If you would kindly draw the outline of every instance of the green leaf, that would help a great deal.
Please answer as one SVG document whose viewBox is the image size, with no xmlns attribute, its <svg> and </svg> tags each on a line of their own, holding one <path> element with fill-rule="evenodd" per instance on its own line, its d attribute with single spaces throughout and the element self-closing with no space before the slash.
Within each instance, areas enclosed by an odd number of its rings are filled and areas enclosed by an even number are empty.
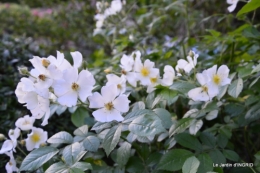
<svg viewBox="0 0 260 173">
<path fill-rule="evenodd" d="M 121 130 L 122 126 L 120 124 L 119 126 L 115 126 L 110 129 L 106 135 L 103 141 L 103 148 L 104 148 L 107 155 L 107 157 L 114 148 L 115 148 L 119 141 L 121 134 Z"/>
<path fill-rule="evenodd" d="M 260 76 L 258 76 L 258 77 L 254 79 L 254 80 L 249 86 L 250 89 L 257 81 L 258 83 L 258 81 L 260 78 Z"/>
<path fill-rule="evenodd" d="M 69 173 L 84 173 L 84 171 L 80 170 L 82 169 L 74 168 L 70 168 L 69 171 Z"/>
<path fill-rule="evenodd" d="M 245 119 L 254 120 L 258 119 L 260 116 L 260 111 L 259 106 L 260 108 L 260 102 L 257 103 L 250 108 L 247 112 L 245 116 Z"/>
<path fill-rule="evenodd" d="M 152 109 L 153 105 L 154 107 L 154 102 L 157 104 L 160 100 L 160 96 L 157 96 L 157 99 L 155 99 L 155 92 L 152 92 L 147 95 L 145 103 L 147 108 Z"/>
<path fill-rule="evenodd" d="M 251 73 L 255 73 L 260 71 L 260 64 L 259 64 L 255 67 L 254 68 Z"/>
<path fill-rule="evenodd" d="M 111 123 L 109 122 L 98 122 L 96 123 L 95 123 L 91 129 L 92 130 L 102 130 L 106 128 L 111 127 Z"/>
<path fill-rule="evenodd" d="M 205 119 L 208 120 L 212 120 L 216 118 L 217 118 L 218 112 L 218 110 L 214 110 L 210 111 L 206 116 Z"/>
<path fill-rule="evenodd" d="M 127 143 L 129 142 L 124 142 L 117 151 L 117 162 L 119 165 L 119 166 L 123 167 L 128 161 L 129 157 L 130 159 L 131 153 L 131 144 Z"/>
<path fill-rule="evenodd" d="M 260 160 L 260 151 L 259 151 L 253 156 L 258 160 Z"/>
<path fill-rule="evenodd" d="M 167 129 L 171 127 L 172 124 L 171 115 L 166 109 L 160 108 L 155 109 L 153 110 L 161 120 L 162 125 L 166 128 L 167 128 Z"/>
<path fill-rule="evenodd" d="M 21 171 L 33 171 L 37 169 L 49 160 L 55 155 L 59 152 L 59 150 L 55 148 L 47 146 L 46 147 L 42 147 L 34 150 L 26 156 L 21 165 L 20 170 Z"/>
<path fill-rule="evenodd" d="M 235 98 L 239 97 L 238 96 L 241 92 L 243 88 L 243 80 L 240 78 L 238 78 L 238 79 L 232 82 L 228 89 L 228 94 L 233 97 Z"/>
<path fill-rule="evenodd" d="M 245 4 L 239 12 L 238 12 L 236 16 L 237 16 L 237 17 L 241 15 L 252 11 L 258 8 L 259 6 L 260 8 L 260 5 L 259 0 L 253 0 L 249 1 L 246 5 Z"/>
<path fill-rule="evenodd" d="M 200 151 L 202 150 L 202 146 L 198 139 L 196 137 L 186 133 L 180 133 L 182 134 L 177 134 L 175 137 L 175 139 L 177 142 L 178 143 L 182 146 L 196 151 Z"/>
<path fill-rule="evenodd" d="M 217 136 L 217 143 L 219 147 L 224 148 L 225 148 L 228 142 L 228 137 L 227 139 L 226 135 L 220 134 Z"/>
<path fill-rule="evenodd" d="M 68 169 L 67 165 L 66 165 L 62 162 L 58 162 L 53 164 L 44 172 L 47 173 L 62 173 Z"/>
<path fill-rule="evenodd" d="M 143 163 L 142 165 L 142 161 L 139 157 L 135 156 L 132 156 L 134 157 L 130 157 L 129 161 L 127 163 L 126 168 L 127 172 L 134 173 L 141 172 L 139 173 L 144 172 L 143 170 L 145 169 Z"/>
<path fill-rule="evenodd" d="M 168 105 L 170 105 L 177 101 L 178 97 L 177 96 L 178 94 L 179 93 L 174 90 L 169 89 L 168 87 L 159 86 L 155 88 L 158 88 L 155 90 L 156 94 L 160 96 L 162 99 L 166 100 Z"/>
<path fill-rule="evenodd" d="M 183 94 L 189 93 L 187 92 L 194 88 L 195 88 L 197 87 L 193 84 L 185 81 L 177 81 L 179 82 L 174 82 L 170 87 L 170 89 L 175 90 L 181 93 L 185 93 Z"/>
<path fill-rule="evenodd" d="M 83 147 L 84 145 L 85 149 L 92 152 L 96 152 L 98 150 L 100 143 L 100 142 L 99 138 L 98 138 L 94 136 L 89 136 L 85 138 L 83 142 Z"/>
<path fill-rule="evenodd" d="M 165 141 L 164 146 L 166 149 L 169 149 L 173 147 L 174 145 L 175 147 L 176 142 L 175 138 L 171 137 L 173 138 L 169 138 Z"/>
<path fill-rule="evenodd" d="M 198 157 L 198 161 L 199 159 L 200 163 L 198 170 L 198 173 L 203 173 L 208 172 L 213 170 L 213 164 L 212 160 L 208 154 L 204 153 L 200 154 Z"/>
<path fill-rule="evenodd" d="M 211 33 L 211 35 L 215 37 L 219 37 L 221 34 L 221 33 L 215 30 L 209 29 L 206 30 L 206 31 Z"/>
<path fill-rule="evenodd" d="M 147 165 L 151 167 L 152 167 L 158 164 L 160 160 L 163 155 L 162 153 L 157 152 L 155 153 L 150 154 L 146 161 Z"/>
<path fill-rule="evenodd" d="M 200 120 L 195 120 L 194 123 L 193 122 L 189 129 L 190 134 L 194 135 L 198 134 L 197 133 L 201 128 L 203 124 L 203 122 L 200 118 Z"/>
<path fill-rule="evenodd" d="M 194 156 L 190 157 L 184 162 L 184 163 L 182 167 L 182 172 L 185 173 L 197 173 L 198 168 L 200 164 L 200 161 Z"/>
<path fill-rule="evenodd" d="M 190 125 L 193 120 L 193 118 L 184 118 L 182 119 L 181 119 L 173 124 L 170 129 L 169 131 L 170 137 L 174 135 L 175 134 L 180 133 L 186 130 Z"/>
<path fill-rule="evenodd" d="M 216 144 L 216 139 L 213 134 L 212 134 L 208 132 L 203 132 L 199 135 L 201 136 L 199 137 L 203 145 L 205 145 L 209 147 L 214 148 Z"/>
<path fill-rule="evenodd" d="M 216 150 L 211 150 L 209 153 L 210 156 L 213 161 L 214 164 L 217 164 L 226 163 L 226 159 L 222 153 L 223 152 L 218 151 L 220 150 L 214 149 Z"/>
<path fill-rule="evenodd" d="M 88 125 L 84 125 L 76 129 L 73 133 L 75 135 L 79 136 L 86 137 L 88 133 Z"/>
<path fill-rule="evenodd" d="M 72 167 L 72 168 L 76 168 L 80 169 L 84 171 L 87 170 L 92 169 L 92 167 L 90 163 L 82 162 L 76 162 Z"/>
<path fill-rule="evenodd" d="M 80 143 L 76 142 L 70 145 L 65 147 L 62 153 L 62 155 L 67 165 L 72 165 L 77 162 L 85 155 L 86 151 L 85 151 L 83 146 Z"/>
<path fill-rule="evenodd" d="M 133 111 L 127 114 L 124 119 L 123 123 L 127 123 L 131 122 L 136 118 L 143 115 L 147 114 L 151 114 L 155 113 L 151 110 L 146 109 L 143 109 L 139 110 Z"/>
<path fill-rule="evenodd" d="M 231 150 L 224 150 L 223 153 L 226 158 L 232 161 L 238 162 L 237 161 L 239 160 L 239 155 L 235 152 Z"/>
<path fill-rule="evenodd" d="M 165 131 L 164 127 L 163 127 L 160 119 L 153 113 L 153 114 L 148 115 L 146 114 L 139 117 L 133 120 L 132 123 L 129 124 L 129 130 L 133 133 L 140 136 L 150 136 L 155 135 L 164 131 Z"/>
<path fill-rule="evenodd" d="M 199 110 L 197 109 L 191 109 L 185 113 L 183 117 L 184 118 L 192 117 L 192 118 L 196 117 L 199 113 Z"/>
<path fill-rule="evenodd" d="M 77 109 L 71 116 L 71 120 L 76 127 L 80 127 L 86 124 L 85 119 L 89 117 L 89 113 L 88 112 L 85 108 L 81 107 Z"/>
<path fill-rule="evenodd" d="M 64 143 L 71 144 L 73 142 L 73 138 L 68 132 L 62 131 L 58 133 L 57 133 L 47 140 L 48 143 L 54 143 L 59 144 Z"/>
<path fill-rule="evenodd" d="M 133 104 L 132 112 L 133 111 L 145 109 L 145 105 L 144 102 L 140 101 Z"/>
<path fill-rule="evenodd" d="M 173 171 L 177 171 L 181 169 L 183 164 L 184 164 L 185 160 L 193 155 L 190 151 L 182 149 L 175 149 L 170 151 L 164 155 L 162 157 L 158 165 L 158 169 L 161 170 Z"/>
</svg>

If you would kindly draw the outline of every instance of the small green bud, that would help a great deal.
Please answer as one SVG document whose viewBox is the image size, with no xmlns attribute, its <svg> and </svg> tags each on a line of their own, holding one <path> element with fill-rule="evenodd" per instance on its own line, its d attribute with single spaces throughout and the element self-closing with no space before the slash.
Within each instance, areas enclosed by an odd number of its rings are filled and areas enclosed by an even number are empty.
<svg viewBox="0 0 260 173">
<path fill-rule="evenodd" d="M 18 67 L 18 70 L 21 75 L 29 75 L 30 74 L 27 68 L 28 67 Z"/>
<path fill-rule="evenodd" d="M 0 141 L 3 141 L 5 138 L 6 137 L 2 134 L 0 134 Z"/>
<path fill-rule="evenodd" d="M 192 59 L 194 56 L 194 55 L 193 51 L 191 51 L 190 50 L 189 55 Z"/>
</svg>

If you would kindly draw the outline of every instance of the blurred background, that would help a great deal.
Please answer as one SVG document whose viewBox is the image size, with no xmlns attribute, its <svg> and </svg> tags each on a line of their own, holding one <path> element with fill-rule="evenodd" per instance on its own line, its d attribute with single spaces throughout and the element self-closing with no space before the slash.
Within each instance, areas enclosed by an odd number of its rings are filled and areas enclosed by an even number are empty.
<svg viewBox="0 0 260 173">
<path fill-rule="evenodd" d="M 118 66 L 118 58 L 124 53 L 132 53 L 130 52 L 137 49 L 142 50 L 144 55 L 154 61 L 160 60 L 159 67 L 166 63 L 174 66 L 179 58 L 184 58 L 186 54 L 190 49 L 204 51 L 200 54 L 201 62 L 209 65 L 214 63 L 219 64 L 225 62 L 240 62 L 241 59 L 230 59 L 230 53 L 234 48 L 234 41 L 237 39 L 235 54 L 240 55 L 240 58 L 247 60 L 254 59 L 259 48 L 251 39 L 252 43 L 246 48 L 242 46 L 250 39 L 250 32 L 238 37 L 242 32 L 232 32 L 242 26 L 247 18 L 239 20 L 234 18 L 234 14 L 243 6 L 243 2 L 239 2 L 238 6 L 233 13 L 228 13 L 226 1 L 212 0 L 166 0 L 162 1 L 152 0 L 127 0 L 123 11 L 119 15 L 119 19 L 111 19 L 110 22 L 116 24 L 116 28 L 105 25 L 107 31 L 102 34 L 93 36 L 93 32 L 96 26 L 96 22 L 93 17 L 97 14 L 96 0 L 0 0 L 0 125 L 0 133 L 7 135 L 10 128 L 14 128 L 14 123 L 16 119 L 29 113 L 27 109 L 18 102 L 14 93 L 17 84 L 22 76 L 18 72 L 18 66 L 26 66 L 30 68 L 31 64 L 28 60 L 35 56 L 46 57 L 50 55 L 56 56 L 56 50 L 65 53 L 66 57 L 70 60 L 69 52 L 75 51 L 79 51 L 83 54 L 84 60 L 88 63 L 87 66 L 97 73 L 101 72 L 109 66 Z M 61 118 L 50 119 L 55 126 L 49 126 L 43 127 L 49 132 L 49 136 L 59 131 L 65 130 L 71 133 L 75 128 L 75 123 L 72 124 L 70 114 L 64 113 Z M 4 165 L 8 161 L 8 157 L 0 154 L 0 172 L 5 172 Z M 257 22 L 260 15 L 254 14 L 254 22 Z M 249 14 L 248 18 L 251 19 L 253 14 Z M 224 35 L 231 32 L 230 37 Z"/>
</svg>

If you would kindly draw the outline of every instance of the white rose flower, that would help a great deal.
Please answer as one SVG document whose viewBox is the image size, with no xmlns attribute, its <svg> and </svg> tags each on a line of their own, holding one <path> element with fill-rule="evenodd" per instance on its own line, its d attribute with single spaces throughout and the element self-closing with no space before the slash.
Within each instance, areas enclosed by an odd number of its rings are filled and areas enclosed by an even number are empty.
<svg viewBox="0 0 260 173">
<path fill-rule="evenodd" d="M 7 173 L 18 172 L 19 171 L 16 165 L 16 161 L 15 160 L 12 152 L 6 152 L 6 156 L 7 154 L 10 158 L 10 159 L 9 163 L 8 161 L 5 167 L 7 172 Z"/>
<path fill-rule="evenodd" d="M 141 56 L 141 52 L 139 51 L 135 51 L 130 55 L 132 56 L 123 55 L 123 56 L 120 61 L 120 66 L 122 69 L 122 75 L 125 76 L 126 79 L 130 84 L 131 85 L 135 87 L 136 87 L 137 81 L 136 74 L 134 71 L 133 73 L 135 61 L 134 59 L 142 57 Z"/>
<path fill-rule="evenodd" d="M 181 76 L 181 71 L 183 71 L 187 74 L 191 72 L 190 71 L 194 68 L 195 68 L 195 67 L 197 63 L 197 59 L 199 55 L 192 51 L 190 51 L 188 57 L 187 55 L 187 60 L 189 61 L 187 61 L 183 59 L 178 60 L 177 62 L 177 66 L 175 68 L 178 73 L 178 74 L 176 75 Z"/>
<path fill-rule="evenodd" d="M 137 79 L 140 80 L 141 84 L 145 86 L 152 84 L 150 79 L 156 77 L 159 73 L 159 69 L 155 68 L 154 67 L 154 62 L 152 62 L 148 59 L 145 60 L 144 65 L 141 61 L 140 57 L 137 57 L 135 60 L 135 70 Z"/>
<path fill-rule="evenodd" d="M 125 92 L 126 88 L 126 80 L 124 76 L 118 77 L 117 75 L 113 74 L 110 74 L 106 75 L 107 80 L 108 80 L 106 84 L 106 86 L 113 84 L 115 84 L 117 87 L 117 94 L 120 95 L 118 94 L 123 94 Z"/>
<path fill-rule="evenodd" d="M 82 70 L 78 75 L 78 69 L 74 68 L 71 68 L 64 71 L 63 79 L 58 80 L 54 83 L 53 87 L 54 89 L 54 93 L 58 96 L 57 100 L 61 105 L 69 107 L 76 106 L 78 97 L 79 97 L 81 101 L 85 102 L 87 97 L 91 95 L 92 94 L 91 92 L 95 83 L 95 80 L 93 76 L 89 71 L 85 70 Z"/>
<path fill-rule="evenodd" d="M 208 75 L 206 70 L 204 70 L 203 73 L 200 73 L 196 74 L 196 77 L 201 86 L 190 90 L 188 93 L 189 98 L 190 98 L 195 101 L 208 101 L 212 99 L 212 98 L 218 94 L 218 90 L 216 93 L 216 90 L 212 87 L 209 85 L 210 79 Z"/>
<path fill-rule="evenodd" d="M 164 68 L 164 73 L 163 78 L 161 82 L 163 86 L 169 86 L 173 84 L 173 81 L 175 77 L 175 72 L 172 66 L 166 65 Z"/>
<path fill-rule="evenodd" d="M 48 98 L 45 98 L 39 95 L 35 92 L 28 92 L 24 98 L 25 103 L 26 101 L 26 106 L 31 112 L 33 117 L 37 118 L 35 119 L 38 119 L 42 118 L 45 114 L 45 113 L 49 111 L 49 108 L 50 102 Z"/>
<path fill-rule="evenodd" d="M 218 93 L 219 87 L 222 86 L 226 85 L 231 83 L 231 79 L 228 78 L 229 73 L 229 69 L 226 65 L 222 65 L 217 69 L 217 65 L 214 65 L 214 66 L 208 69 L 207 70 L 207 74 L 210 79 L 210 80 L 209 84 L 211 89 L 215 90 L 215 93 Z"/>
<path fill-rule="evenodd" d="M 43 145 L 46 141 L 48 137 L 47 132 L 43 131 L 43 129 L 34 127 L 33 126 L 32 131 L 30 134 L 29 133 L 27 139 L 25 140 L 26 142 L 26 147 L 28 151 L 32 151 L 35 148 L 39 148 L 42 143 Z"/>
<path fill-rule="evenodd" d="M 150 93 L 155 90 L 155 86 L 156 86 L 162 83 L 162 82 L 159 75 L 156 76 L 151 78 L 150 77 L 151 84 L 147 86 L 147 93 Z"/>
<path fill-rule="evenodd" d="M 33 124 L 35 120 L 35 118 L 33 117 L 28 116 L 30 115 L 25 115 L 25 116 L 18 119 L 15 123 L 16 127 L 17 127 L 24 131 L 30 130 L 33 126 Z"/>
<path fill-rule="evenodd" d="M 0 154 L 2 154 L 12 150 L 15 152 L 16 151 L 15 149 L 17 145 L 17 139 L 20 135 L 20 130 L 17 128 L 13 129 L 15 130 L 11 129 L 10 129 L 8 133 L 9 137 L 12 140 L 7 140 L 4 142 L 0 151 Z"/>
<path fill-rule="evenodd" d="M 109 122 L 115 120 L 120 122 L 124 119 L 121 114 L 127 112 L 129 109 L 129 104 L 130 102 L 125 94 L 118 95 L 117 91 L 117 87 L 114 83 L 114 85 L 105 86 L 101 88 L 101 94 L 97 92 L 96 92 L 91 96 L 88 98 L 90 103 L 89 107 L 92 108 L 98 108 L 98 110 L 97 110 L 92 113 L 96 120 L 102 122 Z"/>
</svg>

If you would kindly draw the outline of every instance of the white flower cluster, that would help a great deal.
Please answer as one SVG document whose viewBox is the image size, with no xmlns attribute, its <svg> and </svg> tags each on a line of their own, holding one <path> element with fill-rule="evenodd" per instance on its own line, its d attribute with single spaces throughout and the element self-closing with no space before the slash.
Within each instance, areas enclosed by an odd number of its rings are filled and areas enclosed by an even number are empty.
<svg viewBox="0 0 260 173">
<path fill-rule="evenodd" d="M 47 132 L 43 131 L 43 129 L 34 127 L 33 128 L 33 124 L 35 120 L 34 117 L 30 117 L 29 115 L 25 115 L 25 116 L 18 119 L 15 124 L 17 128 L 13 129 L 10 129 L 8 134 L 10 139 L 5 140 L 0 151 L 0 154 L 5 154 L 10 157 L 10 161 L 6 164 L 6 169 L 7 173 L 18 172 L 18 168 L 16 166 L 16 162 L 14 158 L 13 152 L 16 152 L 17 143 L 18 143 L 17 139 L 21 134 L 21 130 L 23 131 L 27 131 L 32 130 L 30 131 L 32 132 L 27 135 L 27 139 L 25 139 L 25 145 L 27 150 L 30 151 L 34 149 L 34 148 L 38 148 L 41 146 L 39 145 L 44 145 L 48 137 L 47 136 Z M 24 141 L 21 141 L 21 144 L 24 145 Z"/>
<path fill-rule="evenodd" d="M 188 95 L 192 100 L 197 101 L 208 101 L 213 100 L 211 99 L 219 94 L 219 90 L 221 86 L 224 86 L 231 83 L 231 79 L 228 78 L 229 72 L 229 70 L 227 66 L 225 65 L 221 65 L 217 71 L 217 65 L 214 65 L 214 66 L 206 70 L 205 69 L 202 73 L 198 73 L 197 72 L 196 77 L 198 81 L 201 86 L 193 89 L 188 92 Z"/>
<path fill-rule="evenodd" d="M 78 97 L 84 102 L 89 95 L 90 97 L 95 81 L 93 76 L 88 70 L 82 70 L 78 75 L 78 69 L 82 63 L 82 57 L 81 53 L 77 52 L 73 52 L 71 53 L 74 63 L 73 67 L 64 57 L 64 54 L 57 52 L 57 59 L 53 56 L 49 56 L 48 58 L 41 58 L 36 56 L 30 60 L 34 68 L 28 73 L 29 77 L 28 78 L 24 77 L 21 80 L 18 84 L 15 92 L 19 102 L 23 104 L 31 111 L 32 115 L 35 119 L 40 119 L 44 117 L 42 124 L 43 126 L 48 124 L 48 120 L 52 112 L 50 108 L 52 103 L 59 103 L 59 105 L 69 107 L 76 106 Z"/>
<path fill-rule="evenodd" d="M 164 73 L 163 78 L 161 78 L 159 73 L 159 69 L 154 67 L 154 62 L 153 62 L 148 59 L 146 59 L 143 64 L 141 60 L 141 55 L 140 51 L 134 51 L 130 56 L 126 55 L 124 55 L 121 59 L 121 64 L 120 66 L 122 70 L 121 72 L 122 74 L 121 78 L 125 78 L 125 80 L 134 87 L 138 86 L 137 85 L 138 80 L 142 86 L 147 86 L 147 92 L 149 93 L 155 90 L 155 86 L 159 85 L 168 86 L 172 85 L 173 81 L 175 77 L 175 72 L 173 68 L 167 64 L 164 68 Z"/>
<path fill-rule="evenodd" d="M 194 69 L 197 64 L 197 58 L 200 56 L 193 51 L 190 51 L 188 56 L 187 57 L 187 61 L 183 59 L 178 60 L 177 65 L 175 68 L 177 72 L 177 76 L 182 76 L 182 73 L 185 72 L 187 74 L 189 74 L 192 69 Z"/>
<path fill-rule="evenodd" d="M 94 31 L 94 35 L 95 35 L 102 31 L 102 27 L 104 26 L 104 22 L 107 17 L 114 15 L 122 10 L 123 5 L 127 2 L 123 1 L 123 2 L 120 0 L 113 0 L 110 5 L 106 2 L 102 2 L 98 1 L 96 2 L 96 6 L 98 13 L 99 14 L 96 14 L 94 18 L 96 21 L 96 29 Z"/>
</svg>

